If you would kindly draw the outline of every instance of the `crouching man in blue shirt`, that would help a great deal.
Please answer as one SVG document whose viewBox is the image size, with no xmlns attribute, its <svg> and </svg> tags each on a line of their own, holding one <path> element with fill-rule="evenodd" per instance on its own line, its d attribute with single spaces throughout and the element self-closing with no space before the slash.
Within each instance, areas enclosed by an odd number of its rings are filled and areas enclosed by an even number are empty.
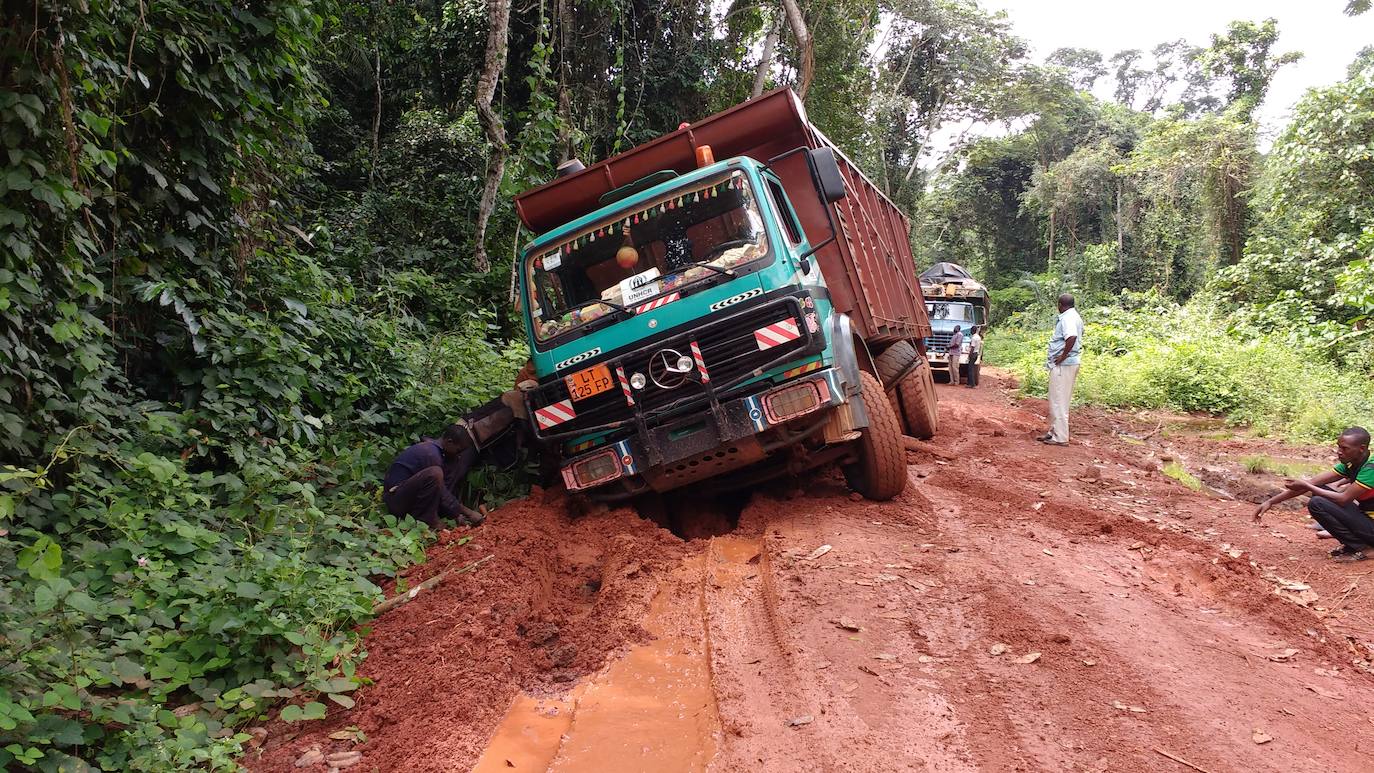
<svg viewBox="0 0 1374 773">
<path fill-rule="evenodd" d="M 470 469 L 478 459 L 478 452 L 466 427 L 460 424 L 449 425 L 439 440 L 427 438 L 403 450 L 388 469 L 383 483 L 383 501 L 392 515 L 399 517 L 408 515 L 437 529 L 439 517 L 454 519 L 463 525 L 478 526 L 486 516 L 463 505 L 456 496 Z"/>
</svg>

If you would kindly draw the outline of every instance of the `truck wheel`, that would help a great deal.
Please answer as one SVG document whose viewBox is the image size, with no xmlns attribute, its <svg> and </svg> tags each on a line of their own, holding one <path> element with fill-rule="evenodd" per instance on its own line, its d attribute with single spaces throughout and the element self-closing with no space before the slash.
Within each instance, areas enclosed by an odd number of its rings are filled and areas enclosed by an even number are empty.
<svg viewBox="0 0 1374 773">
<path fill-rule="evenodd" d="M 850 487 L 865 498 L 877 501 L 886 501 L 900 494 L 907 485 L 907 473 L 905 451 L 900 424 L 877 378 L 865 372 L 861 374 L 863 399 L 869 424 L 856 442 L 859 457 L 856 462 L 843 468 L 846 479 Z"/>
<path fill-rule="evenodd" d="M 898 376 L 910 366 L 918 357 L 915 347 L 907 341 L 899 341 L 891 345 L 875 358 L 874 366 L 882 385 L 885 389 L 892 389 Z"/>
<path fill-rule="evenodd" d="M 922 362 L 920 366 L 905 377 L 898 383 L 898 394 L 902 417 L 909 434 L 924 441 L 932 438 L 938 430 L 938 412 L 936 391 L 929 363 Z"/>
</svg>

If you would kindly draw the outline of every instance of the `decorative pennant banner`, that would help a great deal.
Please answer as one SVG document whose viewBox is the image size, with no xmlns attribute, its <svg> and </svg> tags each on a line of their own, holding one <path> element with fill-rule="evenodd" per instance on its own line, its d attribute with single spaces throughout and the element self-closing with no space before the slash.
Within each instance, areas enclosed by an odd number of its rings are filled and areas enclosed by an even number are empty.
<svg viewBox="0 0 1374 773">
<path fill-rule="evenodd" d="M 736 171 L 728 179 L 674 196 L 655 203 L 641 210 L 633 212 L 611 225 L 605 225 L 574 237 L 549 253 L 553 255 L 561 254 L 568 255 L 598 240 L 613 236 L 618 231 L 623 235 L 628 235 L 632 226 L 640 224 L 650 219 L 681 208 L 719 197 L 725 190 L 736 191 L 744 189 L 744 174 Z M 560 263 L 551 261 L 548 269 L 557 268 Z"/>
</svg>

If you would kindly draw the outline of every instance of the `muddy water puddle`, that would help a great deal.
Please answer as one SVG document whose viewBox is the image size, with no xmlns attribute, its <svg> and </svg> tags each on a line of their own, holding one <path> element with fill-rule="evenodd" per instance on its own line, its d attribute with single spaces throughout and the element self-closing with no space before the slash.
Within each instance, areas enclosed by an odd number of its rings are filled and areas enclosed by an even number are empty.
<svg viewBox="0 0 1374 773">
<path fill-rule="evenodd" d="M 513 702 L 474 770 L 478 773 L 517 770 L 569 773 L 692 772 L 705 770 L 718 751 L 722 732 L 710 672 L 710 646 L 706 634 L 703 585 L 709 575 L 717 582 L 754 571 L 762 547 L 759 539 L 723 535 L 712 539 L 709 549 L 686 560 L 659 588 L 641 625 L 655 638 L 650 643 L 633 648 L 559 697 L 540 698 L 521 693 Z"/>
</svg>

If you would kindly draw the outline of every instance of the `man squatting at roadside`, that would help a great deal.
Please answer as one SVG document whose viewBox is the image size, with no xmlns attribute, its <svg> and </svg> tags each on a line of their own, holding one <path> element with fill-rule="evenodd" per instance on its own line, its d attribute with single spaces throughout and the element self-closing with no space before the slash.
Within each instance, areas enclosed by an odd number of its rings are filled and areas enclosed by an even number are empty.
<svg viewBox="0 0 1374 773">
<path fill-rule="evenodd" d="M 1254 514 L 1256 523 L 1275 504 L 1303 495 L 1309 496 L 1308 510 L 1314 520 L 1342 545 L 1330 553 L 1338 561 L 1360 561 L 1366 558 L 1366 549 L 1374 544 L 1374 520 L 1369 515 L 1374 509 L 1374 465 L 1370 464 L 1370 435 L 1363 427 L 1349 427 L 1337 440 L 1337 463 L 1332 470 L 1303 480 L 1285 480 L 1285 490 L 1271 497 L 1259 505 Z M 1338 484 L 1340 488 L 1331 488 L 1328 484 Z"/>
<path fill-rule="evenodd" d="M 462 525 L 477 526 L 483 522 L 485 515 L 468 508 L 459 501 L 457 493 L 478 457 L 478 451 L 466 427 L 460 424 L 451 424 L 438 440 L 427 438 L 403 450 L 388 469 L 383 484 L 383 500 L 391 514 L 399 518 L 409 515 L 437 529 L 439 517 L 455 519 Z"/>
</svg>

